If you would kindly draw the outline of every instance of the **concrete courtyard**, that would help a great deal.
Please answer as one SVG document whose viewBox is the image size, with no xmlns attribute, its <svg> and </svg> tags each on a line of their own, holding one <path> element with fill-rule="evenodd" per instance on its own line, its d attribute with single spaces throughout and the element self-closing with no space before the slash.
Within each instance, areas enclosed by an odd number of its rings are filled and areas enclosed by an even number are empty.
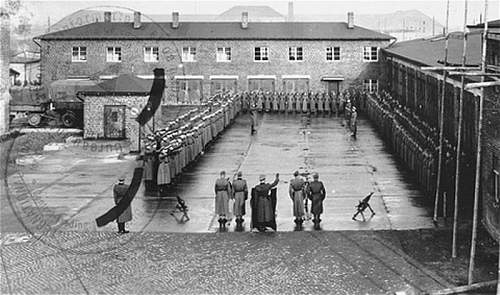
<svg viewBox="0 0 500 295">
<path fill-rule="evenodd" d="M 2 292 L 83 293 L 188 293 L 192 294 L 205 293 L 293 293 L 377 294 L 409 289 L 420 291 L 444 288 L 450 284 L 405 255 L 386 231 L 433 228 L 431 213 L 424 205 L 425 196 L 414 186 L 367 121 L 360 119 L 357 139 L 352 138 L 339 118 L 312 117 L 308 125 L 300 115 L 262 114 L 256 136 L 249 135 L 249 118 L 243 115 L 210 146 L 200 160 L 185 171 L 168 192 L 168 196 L 146 195 L 142 187 L 132 204 L 134 219 L 128 226 L 132 233 L 117 236 L 115 223 L 100 228 L 96 227 L 94 219 L 113 206 L 112 186 L 119 176 L 126 176 L 129 182 L 135 164 L 134 155 L 118 159 L 119 149 L 91 149 L 78 145 L 20 160 L 17 172 L 9 177 L 2 201 Z M 257 184 L 258 175 L 265 173 L 271 182 L 275 173 L 280 173 L 277 211 L 278 233 L 249 233 L 249 216 L 245 222 L 245 233 L 234 233 L 234 221 L 226 233 L 218 233 L 218 225 L 214 210 L 213 184 L 220 170 L 226 170 L 231 177 L 236 171 L 242 170 L 250 186 Z M 295 233 L 288 187 L 293 170 L 318 171 L 328 190 L 321 231 L 312 231 L 312 221 L 305 222 L 303 231 Z M 356 202 L 372 191 L 376 192 L 370 203 L 377 214 L 365 222 L 351 220 Z M 172 214 L 176 194 L 185 199 L 189 208 L 190 221 L 181 222 L 178 215 Z"/>
</svg>

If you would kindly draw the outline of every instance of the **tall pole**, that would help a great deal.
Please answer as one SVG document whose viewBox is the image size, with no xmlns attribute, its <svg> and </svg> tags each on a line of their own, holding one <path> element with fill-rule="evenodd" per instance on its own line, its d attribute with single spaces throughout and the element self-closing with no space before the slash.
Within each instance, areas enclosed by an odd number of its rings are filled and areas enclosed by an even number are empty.
<svg viewBox="0 0 500 295">
<path fill-rule="evenodd" d="M 473 277 L 476 247 L 478 215 L 479 192 L 480 184 L 481 156 L 482 123 L 483 119 L 483 110 L 485 91 L 485 87 L 482 86 L 479 101 L 479 111 L 477 133 L 477 145 L 476 164 L 475 179 L 474 196 L 473 217 L 472 232 L 469 264 L 468 277 L 468 285 L 473 284 Z M 482 69 L 483 73 L 486 73 L 486 61 L 487 39 L 488 24 L 487 19 L 488 0 L 485 0 L 484 13 L 484 26 L 482 50 Z M 483 74 L 481 82 L 485 82 L 485 77 Z"/>
<path fill-rule="evenodd" d="M 443 84 L 441 96 L 440 101 L 440 124 L 439 143 L 438 166 L 438 170 L 436 187 L 434 208 L 434 212 L 433 221 L 437 223 L 438 208 L 438 204 L 440 193 L 441 180 L 442 168 L 442 161 L 444 138 L 444 105 L 446 89 L 447 73 L 446 69 L 443 72 Z M 445 35 L 445 43 L 444 62 L 444 66 L 447 67 L 448 53 L 448 45 L 449 41 L 448 34 L 449 10 L 449 0 L 447 0 L 446 18 Z"/>
<path fill-rule="evenodd" d="M 453 224 L 452 253 L 452 258 L 457 258 L 457 251 L 456 247 L 457 241 L 458 205 L 458 201 L 460 178 L 461 151 L 462 139 L 463 111 L 463 107 L 465 80 L 465 76 L 461 76 L 461 84 L 459 100 L 459 116 L 458 123 L 457 146 L 456 158 L 455 181 L 454 209 Z M 467 36 L 466 32 L 467 28 L 467 15 L 468 5 L 467 0 L 465 0 L 464 15 L 464 24 L 463 31 L 464 37 L 463 44 L 462 67 L 466 67 Z"/>
</svg>

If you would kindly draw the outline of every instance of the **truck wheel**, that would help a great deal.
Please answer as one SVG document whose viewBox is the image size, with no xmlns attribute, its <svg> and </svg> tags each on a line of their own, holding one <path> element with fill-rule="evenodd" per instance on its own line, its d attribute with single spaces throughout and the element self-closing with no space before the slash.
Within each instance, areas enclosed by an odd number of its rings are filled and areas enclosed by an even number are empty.
<svg viewBox="0 0 500 295">
<path fill-rule="evenodd" d="M 71 112 L 66 112 L 62 117 L 62 121 L 64 126 L 70 128 L 70 127 L 74 127 L 76 122 L 76 116 Z"/>
<path fill-rule="evenodd" d="M 36 113 L 30 113 L 28 116 L 28 124 L 31 126 L 36 127 L 40 125 L 42 118 L 40 114 Z"/>
</svg>

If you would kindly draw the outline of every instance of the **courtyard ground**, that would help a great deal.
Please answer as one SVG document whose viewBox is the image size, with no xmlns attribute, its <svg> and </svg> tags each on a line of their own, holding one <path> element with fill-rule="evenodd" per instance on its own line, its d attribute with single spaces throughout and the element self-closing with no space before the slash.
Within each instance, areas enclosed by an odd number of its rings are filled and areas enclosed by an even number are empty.
<svg viewBox="0 0 500 295">
<path fill-rule="evenodd" d="M 250 136 L 248 117 L 242 116 L 209 147 L 199 161 L 187 169 L 169 189 L 166 196 L 146 195 L 142 188 L 132 204 L 134 219 L 129 226 L 131 234 L 121 236 L 116 234 L 116 223 L 97 229 L 94 219 L 113 206 L 111 189 L 118 176 L 130 177 L 135 163 L 135 156 L 118 157 L 127 146 L 98 140 L 95 146 L 79 144 L 61 150 L 23 158 L 12 168 L 16 172 L 8 177 L 1 200 L 2 258 L 2 293 L 192 293 L 293 293 L 378 294 L 410 289 L 423 292 L 462 283 L 462 275 L 454 276 L 443 270 L 464 265 L 446 258 L 446 230 L 435 230 L 425 196 L 411 183 L 411 179 L 387 150 L 373 128 L 364 119 L 360 120 L 357 139 L 352 138 L 338 118 L 312 118 L 309 126 L 301 116 L 265 115 L 261 117 L 257 135 Z M 248 217 L 242 234 L 234 232 L 234 221 L 229 228 L 229 232 L 219 232 L 214 214 L 213 184 L 220 170 L 226 170 L 230 176 L 241 169 L 251 186 L 255 185 L 259 174 L 265 173 L 271 182 L 275 173 L 280 173 L 277 214 L 278 233 L 248 233 Z M 317 171 L 328 189 L 321 231 L 313 231 L 311 221 L 305 223 L 304 231 L 294 231 L 291 202 L 288 196 L 288 182 L 295 169 Z M 377 214 L 365 222 L 350 220 L 357 202 L 371 191 L 375 192 L 371 204 Z M 179 216 L 171 215 L 176 194 L 185 199 L 190 209 L 188 222 L 180 222 Z M 479 279 L 489 279 L 496 260 L 491 263 L 480 261 L 477 274 Z"/>
</svg>

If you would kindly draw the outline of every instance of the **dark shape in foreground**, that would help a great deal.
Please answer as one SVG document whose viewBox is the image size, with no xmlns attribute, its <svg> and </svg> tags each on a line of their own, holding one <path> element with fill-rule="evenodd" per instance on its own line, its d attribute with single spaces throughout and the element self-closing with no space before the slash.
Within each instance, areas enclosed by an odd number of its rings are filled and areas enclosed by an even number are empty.
<svg viewBox="0 0 500 295">
<path fill-rule="evenodd" d="M 138 121 L 141 126 L 143 126 L 153 117 L 157 110 L 160 105 L 164 90 L 165 86 L 164 69 L 156 68 L 154 71 L 154 79 L 153 83 L 151 87 L 150 95 L 147 103 L 136 119 L 137 123 Z"/>
<path fill-rule="evenodd" d="M 132 180 L 126 193 L 125 197 L 121 199 L 119 203 L 104 214 L 96 219 L 97 226 L 100 227 L 104 226 L 116 219 L 129 207 L 139 188 L 141 183 L 143 171 L 143 167 L 135 168 Z"/>
</svg>

